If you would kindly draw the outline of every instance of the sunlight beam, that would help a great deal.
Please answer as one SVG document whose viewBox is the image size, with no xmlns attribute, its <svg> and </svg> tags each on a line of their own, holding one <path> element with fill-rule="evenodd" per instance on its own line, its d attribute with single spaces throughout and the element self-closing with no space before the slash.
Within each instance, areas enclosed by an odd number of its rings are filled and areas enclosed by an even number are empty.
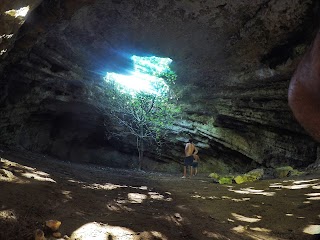
<svg viewBox="0 0 320 240">
<path fill-rule="evenodd" d="M 166 72 L 170 70 L 169 66 L 172 61 L 170 58 L 162 58 L 153 56 L 151 57 L 142 57 L 133 55 L 131 58 L 134 64 L 134 71 L 130 72 L 129 75 L 125 75 L 111 72 L 107 72 L 105 77 L 105 81 L 110 82 L 115 81 L 123 87 L 122 91 L 130 92 L 132 95 L 136 92 L 142 91 L 148 93 L 157 95 L 158 94 L 163 94 L 159 90 L 159 83 L 162 87 L 162 91 L 165 90 L 166 92 L 170 89 L 162 78 L 156 77 L 160 74 Z"/>
</svg>

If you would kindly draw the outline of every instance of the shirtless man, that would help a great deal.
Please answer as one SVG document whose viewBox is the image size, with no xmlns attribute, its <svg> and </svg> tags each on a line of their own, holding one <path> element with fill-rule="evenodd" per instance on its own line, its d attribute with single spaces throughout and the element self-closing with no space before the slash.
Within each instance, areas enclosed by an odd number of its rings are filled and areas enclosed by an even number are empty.
<svg viewBox="0 0 320 240">
<path fill-rule="evenodd" d="M 197 154 L 198 152 L 198 151 L 194 144 L 192 139 L 189 139 L 189 142 L 186 144 L 185 149 L 184 169 L 184 176 L 181 178 L 186 178 L 187 172 L 187 167 L 189 167 L 190 171 L 190 176 L 192 177 L 193 172 L 192 169 L 193 160 L 194 160 L 193 154 Z"/>
<path fill-rule="evenodd" d="M 294 115 L 298 121 L 311 136 L 320 143 L 320 31 L 318 31 L 317 35 L 313 43 L 310 48 L 304 56 L 297 68 L 291 80 L 289 88 L 288 97 L 289 105 L 292 110 Z"/>
</svg>

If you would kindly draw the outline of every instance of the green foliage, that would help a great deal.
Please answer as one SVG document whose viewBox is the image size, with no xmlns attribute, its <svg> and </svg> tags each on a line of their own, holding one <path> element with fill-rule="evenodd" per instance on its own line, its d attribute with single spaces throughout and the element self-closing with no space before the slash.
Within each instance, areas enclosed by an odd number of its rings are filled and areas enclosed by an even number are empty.
<svg viewBox="0 0 320 240">
<path fill-rule="evenodd" d="M 219 174 L 215 173 L 211 173 L 209 176 L 209 177 L 214 179 L 214 180 L 218 181 L 220 177 Z"/>
<path fill-rule="evenodd" d="M 109 91 L 107 91 L 108 102 L 112 110 L 111 109 L 112 116 L 116 117 L 120 121 L 122 125 L 128 128 L 132 134 L 141 138 L 158 138 L 165 133 L 165 129 L 173 123 L 175 115 L 180 112 L 180 108 L 176 104 L 174 98 L 170 97 L 165 85 L 159 84 L 156 86 L 158 90 L 159 94 L 152 94 L 141 91 L 133 93 L 125 91 L 125 88 L 113 81 L 108 83 L 108 87 Z M 143 132 L 141 132 L 141 128 L 143 128 Z"/>
<path fill-rule="evenodd" d="M 233 177 L 229 176 L 225 176 L 227 177 L 223 177 L 219 179 L 219 184 L 232 184 Z"/>
<path fill-rule="evenodd" d="M 153 142 L 157 144 L 157 146 L 161 146 L 162 141 L 166 136 L 170 127 L 173 123 L 176 115 L 180 112 L 180 108 L 176 104 L 177 98 L 172 91 L 169 90 L 169 85 L 174 83 L 177 77 L 175 73 L 169 69 L 167 69 L 156 76 L 158 78 L 162 77 L 161 81 L 152 81 L 152 86 L 156 91 L 156 93 L 145 92 L 141 91 L 131 91 L 124 86 L 118 83 L 113 79 L 108 79 L 107 83 L 106 96 L 107 102 L 110 113 L 110 117 L 122 127 L 127 130 L 122 132 L 113 132 L 113 135 L 117 135 L 123 137 L 126 135 L 132 135 L 136 137 L 137 141 L 137 148 L 139 153 L 140 167 L 142 162 L 145 142 Z M 147 71 L 148 67 L 143 70 Z"/>
</svg>

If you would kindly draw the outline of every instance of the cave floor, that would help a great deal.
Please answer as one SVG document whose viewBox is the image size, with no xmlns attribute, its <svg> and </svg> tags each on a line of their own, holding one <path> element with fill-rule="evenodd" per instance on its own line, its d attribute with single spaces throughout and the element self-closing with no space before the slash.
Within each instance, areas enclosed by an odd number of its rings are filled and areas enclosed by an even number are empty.
<svg viewBox="0 0 320 240">
<path fill-rule="evenodd" d="M 33 234 L 37 228 L 44 229 L 43 224 L 46 220 L 55 219 L 62 222 L 59 230 L 66 239 L 79 240 L 156 239 L 232 239 L 319 239 L 320 217 L 320 176 L 315 175 L 277 180 L 264 180 L 254 183 L 238 185 L 221 185 L 214 183 L 203 174 L 192 178 L 181 179 L 181 175 L 151 173 L 113 169 L 97 166 L 64 162 L 38 155 L 10 153 L 2 152 L 0 169 L 7 169 L 0 174 L 0 239 L 34 239 Z"/>
</svg>

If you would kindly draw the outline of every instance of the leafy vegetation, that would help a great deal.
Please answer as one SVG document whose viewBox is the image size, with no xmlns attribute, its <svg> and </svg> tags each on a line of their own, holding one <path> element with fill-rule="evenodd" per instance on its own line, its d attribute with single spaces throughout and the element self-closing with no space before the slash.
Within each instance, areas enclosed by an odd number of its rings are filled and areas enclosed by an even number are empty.
<svg viewBox="0 0 320 240">
<path fill-rule="evenodd" d="M 146 144 L 155 143 L 160 153 L 162 145 L 170 127 L 173 123 L 176 115 L 180 112 L 180 108 L 176 104 L 177 98 L 171 90 L 169 86 L 173 85 L 177 77 L 175 73 L 168 67 L 159 69 L 159 65 L 155 58 L 152 58 L 152 64 L 138 65 L 139 70 L 142 74 L 139 76 L 148 78 L 152 77 L 150 83 L 150 91 L 131 89 L 115 80 L 115 75 L 110 75 L 106 77 L 106 81 L 107 87 L 105 91 L 105 96 L 107 105 L 103 106 L 103 111 L 108 111 L 107 115 L 114 122 L 118 123 L 122 131 L 116 130 L 108 129 L 108 134 L 114 137 L 119 137 L 124 138 L 130 135 L 135 137 L 136 141 L 136 145 L 139 157 L 139 169 L 143 168 L 143 161 Z"/>
</svg>

